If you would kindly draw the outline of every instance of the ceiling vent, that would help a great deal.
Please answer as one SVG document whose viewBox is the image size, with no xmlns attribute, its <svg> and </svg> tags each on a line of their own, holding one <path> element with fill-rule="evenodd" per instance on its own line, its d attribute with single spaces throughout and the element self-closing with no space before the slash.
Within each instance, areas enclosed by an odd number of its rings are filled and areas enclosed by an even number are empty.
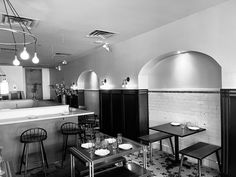
<svg viewBox="0 0 236 177">
<path fill-rule="evenodd" d="M 105 31 L 100 30 L 96 30 L 92 32 L 87 35 L 87 37 L 92 38 L 97 38 L 106 39 L 110 37 L 111 37 L 116 34 L 116 33 Z"/>
<path fill-rule="evenodd" d="M 61 59 L 69 56 L 72 55 L 68 53 L 56 52 L 53 57 L 55 59 Z"/>
<path fill-rule="evenodd" d="M 5 14 L 1 14 L 1 19 L 0 24 L 3 25 L 8 25 L 9 27 L 9 23 L 10 21 L 12 25 L 15 26 L 19 26 L 19 23 L 21 23 L 28 27 L 29 29 L 37 27 L 39 22 L 38 20 L 22 17 L 18 17 L 10 15 Z"/>
</svg>

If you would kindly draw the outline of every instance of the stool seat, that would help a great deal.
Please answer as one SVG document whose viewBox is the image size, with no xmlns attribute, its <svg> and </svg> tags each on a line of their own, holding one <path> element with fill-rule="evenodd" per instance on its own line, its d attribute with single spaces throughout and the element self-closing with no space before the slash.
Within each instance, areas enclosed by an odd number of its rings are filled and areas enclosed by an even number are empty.
<svg viewBox="0 0 236 177">
<path fill-rule="evenodd" d="M 222 171 L 222 169 L 219 156 L 219 150 L 222 148 L 219 146 L 203 142 L 199 142 L 186 148 L 181 150 L 179 153 L 182 155 L 179 169 L 179 176 L 181 176 L 181 171 L 183 163 L 184 157 L 185 155 L 196 159 L 198 160 L 198 176 L 201 177 L 201 172 L 202 160 L 206 157 L 214 153 L 215 153 L 217 158 L 220 174 Z"/>
<path fill-rule="evenodd" d="M 169 139 L 172 151 L 173 155 L 174 154 L 174 150 L 173 145 L 171 138 L 174 135 L 171 135 L 166 133 L 160 132 L 156 132 L 158 133 L 149 134 L 151 135 L 146 135 L 139 137 L 139 141 L 140 140 L 142 144 L 147 145 L 151 146 L 150 147 L 150 161 L 152 164 L 152 158 L 153 154 L 152 143 L 157 142 L 155 141 L 160 141 L 160 150 L 162 150 L 162 141 L 163 139 L 167 139 L 167 138 Z"/>
<path fill-rule="evenodd" d="M 73 129 L 69 128 L 62 128 L 61 132 L 62 130 L 62 134 L 67 135 L 73 135 L 77 134 L 82 133 L 82 130 L 78 128 Z"/>
<path fill-rule="evenodd" d="M 206 143 L 202 142 L 199 142 L 195 144 L 184 149 L 179 152 L 181 154 L 194 158 L 201 160 L 210 155 L 214 153 L 220 149 L 222 148 L 219 146 Z"/>
<path fill-rule="evenodd" d="M 23 135 L 21 138 L 21 142 L 24 143 L 30 143 L 43 141 L 47 139 L 47 136 L 45 135 L 35 134 L 31 134 L 33 135 Z"/>
</svg>

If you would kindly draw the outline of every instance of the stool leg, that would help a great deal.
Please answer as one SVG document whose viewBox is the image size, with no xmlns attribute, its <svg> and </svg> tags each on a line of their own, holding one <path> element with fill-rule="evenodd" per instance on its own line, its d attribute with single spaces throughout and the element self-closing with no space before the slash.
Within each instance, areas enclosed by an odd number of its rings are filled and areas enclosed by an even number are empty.
<svg viewBox="0 0 236 177">
<path fill-rule="evenodd" d="M 160 140 L 160 151 L 162 151 L 162 140 Z"/>
<path fill-rule="evenodd" d="M 46 154 L 43 142 L 41 141 L 42 150 L 43 150 L 44 159 L 46 163 L 46 167 L 49 168 L 49 167 Z"/>
<path fill-rule="evenodd" d="M 66 138 L 64 147 L 63 152 L 64 150 L 62 160 L 62 165 L 63 167 L 63 163 L 66 157 L 67 143 L 68 139 L 68 135 L 66 135 Z"/>
<path fill-rule="evenodd" d="M 153 158 L 152 160 L 153 154 L 152 143 L 149 143 L 150 151 L 150 161 L 151 165 L 153 161 Z"/>
<path fill-rule="evenodd" d="M 40 151 L 42 160 L 42 164 L 44 175 L 46 177 L 45 164 L 45 162 L 43 150 L 43 146 L 41 142 L 40 143 Z"/>
<path fill-rule="evenodd" d="M 25 164 L 24 173 L 24 177 L 28 176 L 27 175 L 28 163 L 28 154 L 29 148 L 29 144 L 26 144 L 26 151 Z"/>
<path fill-rule="evenodd" d="M 219 169 L 220 173 L 221 175 L 222 173 L 222 165 L 220 161 L 219 153 L 219 149 L 217 152 L 216 150 L 216 155 Z"/>
<path fill-rule="evenodd" d="M 181 171 L 183 163 L 184 157 L 184 155 L 182 155 L 181 158 L 179 169 L 179 173 L 178 176 L 181 177 Z"/>
<path fill-rule="evenodd" d="M 200 160 L 198 160 L 198 171 L 199 177 L 201 177 L 201 167 L 202 161 Z"/>
<path fill-rule="evenodd" d="M 20 167 L 19 174 L 21 174 L 22 168 L 22 164 L 24 163 L 24 159 L 25 153 L 26 143 L 24 143 L 23 152 L 22 151 L 21 162 Z"/>
<path fill-rule="evenodd" d="M 172 141 L 171 136 L 169 139 L 172 151 L 173 155 L 175 154 L 175 153 Z"/>
</svg>

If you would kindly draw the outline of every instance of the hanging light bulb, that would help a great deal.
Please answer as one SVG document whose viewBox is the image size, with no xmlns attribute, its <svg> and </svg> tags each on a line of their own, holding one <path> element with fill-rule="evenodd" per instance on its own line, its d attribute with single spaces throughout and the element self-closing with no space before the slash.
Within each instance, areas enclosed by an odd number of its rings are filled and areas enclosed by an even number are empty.
<svg viewBox="0 0 236 177">
<path fill-rule="evenodd" d="M 32 61 L 34 64 L 38 64 L 39 62 L 39 58 L 37 57 L 37 53 L 35 51 L 34 56 L 32 59 Z"/>
<path fill-rule="evenodd" d="M 28 60 L 29 58 L 30 57 L 28 52 L 27 51 L 25 45 L 24 48 L 20 55 L 21 59 L 24 60 Z"/>
<path fill-rule="evenodd" d="M 13 65 L 18 66 L 20 65 L 20 61 L 18 59 L 16 55 L 15 54 L 15 59 L 13 61 Z"/>
</svg>

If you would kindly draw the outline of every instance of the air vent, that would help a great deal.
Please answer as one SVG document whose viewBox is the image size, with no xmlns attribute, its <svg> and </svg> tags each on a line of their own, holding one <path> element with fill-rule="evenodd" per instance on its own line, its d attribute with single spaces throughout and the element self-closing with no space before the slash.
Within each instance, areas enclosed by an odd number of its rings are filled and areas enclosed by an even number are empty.
<svg viewBox="0 0 236 177">
<path fill-rule="evenodd" d="M 15 53 L 15 49 L 11 48 L 0 48 L 0 53 Z"/>
<path fill-rule="evenodd" d="M 8 25 L 9 27 L 9 22 L 11 22 L 11 24 L 17 26 L 15 25 L 19 26 L 19 23 L 21 23 L 28 27 L 29 29 L 34 28 L 38 25 L 39 21 L 38 20 L 22 17 L 18 17 L 10 15 L 5 14 L 1 14 L 1 25 Z"/>
<path fill-rule="evenodd" d="M 105 31 L 100 30 L 96 30 L 92 32 L 87 35 L 87 37 L 93 38 L 97 38 L 106 39 L 110 37 L 111 37 L 116 34 L 116 33 Z"/>
<path fill-rule="evenodd" d="M 56 52 L 53 57 L 55 59 L 59 59 L 57 60 L 64 59 L 66 57 L 70 56 L 72 54 L 68 53 Z"/>
</svg>

